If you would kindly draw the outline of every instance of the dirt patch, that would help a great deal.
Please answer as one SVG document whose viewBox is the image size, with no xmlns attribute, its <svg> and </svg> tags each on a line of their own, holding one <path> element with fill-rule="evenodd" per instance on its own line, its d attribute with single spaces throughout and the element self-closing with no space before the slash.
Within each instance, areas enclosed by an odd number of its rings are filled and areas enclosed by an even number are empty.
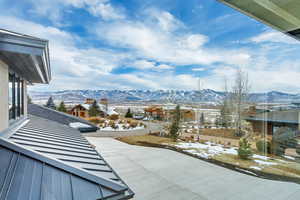
<svg viewBox="0 0 300 200">
<path fill-rule="evenodd" d="M 136 145 L 140 145 L 144 146 L 153 145 L 157 145 L 165 143 L 172 143 L 172 140 L 169 138 L 156 136 L 150 135 L 143 135 L 139 136 L 128 136 L 115 138 L 118 139 L 118 140 L 129 144 Z"/>
<path fill-rule="evenodd" d="M 235 130 L 233 129 L 201 129 L 200 135 L 203 135 L 212 136 L 226 138 L 235 139 L 239 139 L 241 138 L 234 135 Z"/>
</svg>

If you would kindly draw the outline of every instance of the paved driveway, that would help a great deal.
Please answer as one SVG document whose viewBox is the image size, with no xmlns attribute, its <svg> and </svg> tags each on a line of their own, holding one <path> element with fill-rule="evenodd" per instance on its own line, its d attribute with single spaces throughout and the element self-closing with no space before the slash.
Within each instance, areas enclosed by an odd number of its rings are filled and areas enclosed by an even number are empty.
<svg viewBox="0 0 300 200">
<path fill-rule="evenodd" d="M 101 155 L 104 157 L 136 194 L 134 199 L 139 200 L 202 200 L 206 199 L 213 200 L 300 200 L 300 185 L 293 183 L 266 180 L 250 176 L 220 167 L 174 151 L 163 149 L 129 145 L 110 138 L 95 138 L 91 137 L 87 139 L 92 143 L 97 146 L 97 150 L 101 152 Z"/>
</svg>

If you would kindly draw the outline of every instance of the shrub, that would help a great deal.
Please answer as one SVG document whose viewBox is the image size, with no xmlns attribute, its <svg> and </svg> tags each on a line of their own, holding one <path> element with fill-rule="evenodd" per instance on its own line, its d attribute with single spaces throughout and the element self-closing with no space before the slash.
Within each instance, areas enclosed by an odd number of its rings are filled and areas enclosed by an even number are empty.
<svg viewBox="0 0 300 200">
<path fill-rule="evenodd" d="M 130 127 L 133 128 L 137 127 L 138 123 L 133 121 L 130 123 Z"/>
<path fill-rule="evenodd" d="M 271 143 L 268 141 L 264 140 L 260 140 L 256 142 L 256 147 L 259 152 L 263 153 L 268 152 L 266 153 L 271 153 Z"/>
<path fill-rule="evenodd" d="M 251 145 L 250 144 L 246 138 L 242 138 L 239 143 L 239 145 L 238 154 L 239 158 L 246 160 L 250 158 L 252 155 Z"/>
<path fill-rule="evenodd" d="M 111 122 L 110 127 L 114 129 L 118 129 L 118 125 L 114 124 L 116 123 L 112 123 Z"/>
<path fill-rule="evenodd" d="M 89 121 L 92 123 L 97 124 L 101 123 L 101 122 L 100 118 L 96 117 L 92 117 L 88 118 L 88 122 Z"/>
</svg>

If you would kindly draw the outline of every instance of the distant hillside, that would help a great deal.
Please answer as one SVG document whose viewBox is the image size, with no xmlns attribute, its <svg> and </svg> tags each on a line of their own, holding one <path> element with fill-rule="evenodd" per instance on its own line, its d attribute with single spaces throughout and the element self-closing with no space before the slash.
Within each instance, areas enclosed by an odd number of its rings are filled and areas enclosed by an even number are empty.
<svg viewBox="0 0 300 200">
<path fill-rule="evenodd" d="M 161 103 L 173 101 L 174 102 L 182 102 L 186 103 L 201 102 L 219 102 L 224 96 L 224 92 L 220 92 L 208 89 L 205 89 L 200 91 L 190 90 L 147 90 L 68 90 L 49 92 L 44 92 L 30 91 L 29 93 L 34 101 L 45 101 L 51 96 L 56 100 L 60 101 L 62 100 L 70 102 L 78 103 L 83 101 L 87 98 L 101 99 L 102 98 L 108 98 L 110 102 L 157 102 Z M 293 102 L 300 102 L 300 94 L 290 94 L 276 91 L 272 91 L 267 93 L 252 93 L 250 96 L 250 100 L 254 102 L 286 103 Z"/>
</svg>

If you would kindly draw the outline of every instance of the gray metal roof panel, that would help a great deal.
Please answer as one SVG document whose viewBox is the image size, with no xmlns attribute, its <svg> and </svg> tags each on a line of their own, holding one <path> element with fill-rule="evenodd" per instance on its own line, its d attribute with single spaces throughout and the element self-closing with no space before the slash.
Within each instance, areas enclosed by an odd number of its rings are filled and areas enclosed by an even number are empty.
<svg viewBox="0 0 300 200">
<path fill-rule="evenodd" d="M 70 123 L 79 122 L 86 124 L 92 127 L 91 131 L 95 131 L 99 128 L 86 120 L 83 119 L 75 116 L 60 112 L 57 111 L 46 107 L 34 104 L 29 104 L 28 107 L 28 113 L 35 116 L 44 118 L 55 121 L 62 124 L 69 126 Z"/>
<path fill-rule="evenodd" d="M 127 199 L 133 196 L 133 192 L 128 187 L 113 170 L 92 147 L 85 138 L 82 137 L 78 131 L 67 126 L 62 125 L 52 121 L 34 116 L 30 116 L 30 121 L 25 126 L 18 130 L 8 140 L 0 138 L 0 146 L 7 149 L 6 154 L 13 155 L 9 164 L 3 161 L 0 165 L 1 169 L 8 165 L 5 175 L 6 179 L 12 179 L 15 170 L 19 174 L 23 174 L 23 178 L 29 181 L 32 180 L 24 175 L 27 166 L 38 171 L 29 171 L 25 174 L 32 174 L 40 178 L 46 176 L 42 181 L 40 192 L 43 197 L 29 198 L 27 199 L 37 199 L 41 198 L 48 199 L 69 199 L 71 193 L 73 199 L 101 199 L 102 196 L 106 199 Z M 27 191 L 25 185 L 18 186 L 16 181 L 6 182 L 3 185 L 3 180 L 0 179 L 0 191 L 8 195 L 11 183 L 16 184 L 15 188 L 23 187 Z M 59 142 L 55 139 L 53 127 L 58 132 L 60 136 L 68 136 L 66 137 L 61 137 Z M 75 145 L 77 141 L 81 141 L 84 145 L 79 148 Z M 77 139 L 70 145 L 70 136 Z M 33 134 L 29 133 L 33 131 L 36 125 L 39 129 Z M 60 191 L 63 186 L 66 191 L 63 195 Z M 52 141 L 48 141 L 48 135 L 51 131 L 51 137 Z M 42 166 L 42 175 L 40 175 L 39 166 Z M 8 157 L 0 152 L 0 157 Z M 76 192 L 85 190 L 87 191 L 79 194 Z M 18 163 L 22 164 L 22 170 L 21 170 Z M 43 132 L 43 136 L 38 134 Z M 80 183 L 84 185 L 75 185 Z M 39 138 L 32 138 L 32 136 L 37 137 Z M 60 187 L 57 185 L 65 185 Z M 18 191 L 13 192 L 18 194 Z M 33 189 L 38 191 L 39 189 Z M 49 190 L 51 194 L 48 194 Z"/>
</svg>

